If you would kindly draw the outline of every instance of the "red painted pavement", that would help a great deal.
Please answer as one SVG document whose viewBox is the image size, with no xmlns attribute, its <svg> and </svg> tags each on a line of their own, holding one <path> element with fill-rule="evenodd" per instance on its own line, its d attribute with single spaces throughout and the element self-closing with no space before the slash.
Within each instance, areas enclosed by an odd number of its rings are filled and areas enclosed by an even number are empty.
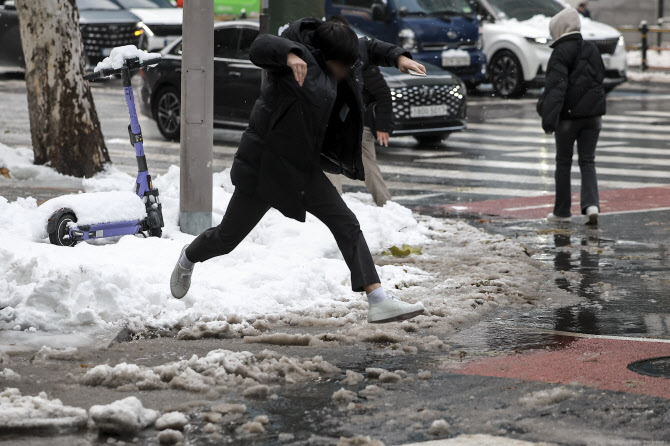
<svg viewBox="0 0 670 446">
<path fill-rule="evenodd" d="M 485 359 L 478 361 L 466 362 L 462 368 L 452 371 L 461 374 L 512 378 L 566 384 L 575 382 L 588 387 L 670 398 L 670 379 L 652 377 L 638 374 L 627 369 L 629 363 L 642 359 L 663 356 L 670 356 L 670 343 L 647 342 L 590 338 L 574 338 L 573 342 L 562 348 L 554 350 L 535 350 L 519 354 Z"/>
<path fill-rule="evenodd" d="M 516 218 L 531 219 L 538 219 L 546 217 L 548 213 L 553 212 L 554 195 L 543 195 L 545 196 L 514 198 L 465 203 L 457 203 L 439 206 L 450 212 L 473 213 L 485 215 L 496 215 Z M 657 187 L 625 189 L 600 190 L 601 213 L 647 210 L 670 207 L 670 186 L 668 187 Z M 581 215 L 579 204 L 579 194 L 573 194 L 573 200 L 572 215 Z"/>
</svg>

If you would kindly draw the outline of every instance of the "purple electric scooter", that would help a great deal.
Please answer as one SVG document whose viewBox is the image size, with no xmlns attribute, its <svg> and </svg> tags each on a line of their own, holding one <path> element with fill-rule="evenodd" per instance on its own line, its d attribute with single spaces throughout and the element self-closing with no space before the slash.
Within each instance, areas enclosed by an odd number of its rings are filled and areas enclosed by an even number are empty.
<svg viewBox="0 0 670 446">
<path fill-rule="evenodd" d="M 161 237 L 164 224 L 158 190 L 153 187 L 151 178 L 149 174 L 143 146 L 143 139 L 137 116 L 131 79 L 132 73 L 144 67 L 157 64 L 160 58 L 140 62 L 139 58 L 125 59 L 123 67 L 116 69 L 104 69 L 84 76 L 84 80 L 92 80 L 120 74 L 122 78 L 126 101 L 130 117 L 130 122 L 128 129 L 131 145 L 135 148 L 138 168 L 135 192 L 143 202 L 146 208 L 146 216 L 143 220 L 108 222 L 102 222 L 97 224 L 77 225 L 77 218 L 73 209 L 65 208 L 58 209 L 48 218 L 47 231 L 51 244 L 66 246 L 73 246 L 79 241 L 138 234 Z"/>
</svg>

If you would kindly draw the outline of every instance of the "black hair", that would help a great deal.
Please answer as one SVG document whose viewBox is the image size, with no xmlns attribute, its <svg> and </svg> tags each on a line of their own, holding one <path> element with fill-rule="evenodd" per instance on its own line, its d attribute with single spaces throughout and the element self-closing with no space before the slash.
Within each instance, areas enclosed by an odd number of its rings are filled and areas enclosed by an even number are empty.
<svg viewBox="0 0 670 446">
<path fill-rule="evenodd" d="M 351 26 L 349 21 L 344 17 L 340 15 L 332 15 L 328 17 L 326 21 L 329 22 L 339 23 L 347 26 Z"/>
<path fill-rule="evenodd" d="M 348 26 L 340 22 L 332 21 L 325 21 L 318 25 L 312 38 L 312 45 L 321 51 L 326 60 L 332 60 L 340 62 L 348 66 L 352 66 L 359 60 L 359 46 L 358 37 L 354 31 Z"/>
</svg>

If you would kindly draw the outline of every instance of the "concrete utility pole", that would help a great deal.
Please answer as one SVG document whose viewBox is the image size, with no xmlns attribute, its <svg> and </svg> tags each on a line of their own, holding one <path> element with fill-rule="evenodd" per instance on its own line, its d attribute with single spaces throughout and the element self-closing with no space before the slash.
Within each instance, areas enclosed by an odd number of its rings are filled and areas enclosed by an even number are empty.
<svg viewBox="0 0 670 446">
<path fill-rule="evenodd" d="M 212 226 L 212 202 L 213 126 L 213 98 L 214 10 L 214 2 L 210 0 L 189 0 L 184 4 L 183 23 L 181 93 L 181 146 L 180 187 L 180 227 L 182 232 L 195 235 Z"/>
<path fill-rule="evenodd" d="M 270 24 L 268 33 L 278 35 L 278 29 L 285 24 L 290 23 L 300 18 L 309 17 L 323 18 L 325 14 L 325 8 L 324 1 L 304 0 L 273 0 L 269 2 Z"/>
</svg>

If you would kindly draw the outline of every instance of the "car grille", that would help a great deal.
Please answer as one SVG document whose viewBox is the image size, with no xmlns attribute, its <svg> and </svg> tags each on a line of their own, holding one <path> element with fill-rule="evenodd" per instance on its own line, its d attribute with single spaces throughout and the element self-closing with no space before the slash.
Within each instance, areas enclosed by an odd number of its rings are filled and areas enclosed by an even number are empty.
<svg viewBox="0 0 670 446">
<path fill-rule="evenodd" d="M 82 25 L 81 30 L 85 53 L 90 64 L 94 64 L 100 61 L 104 58 L 102 50 L 108 48 L 112 48 L 125 45 L 132 45 L 139 46 L 140 36 L 136 36 L 135 33 L 138 29 L 133 22 L 128 24 L 106 24 Z"/>
<path fill-rule="evenodd" d="M 148 26 L 155 36 L 178 36 L 182 35 L 182 25 L 178 24 L 174 25 L 154 25 L 156 24 Z"/>
<path fill-rule="evenodd" d="M 448 117 L 458 117 L 466 100 L 461 85 L 455 84 L 449 84 L 445 85 L 432 85 L 391 88 L 391 93 L 393 101 L 393 110 L 395 121 L 406 121 L 411 119 L 410 110 L 410 106 L 435 105 L 447 105 Z M 426 119 L 424 118 L 414 118 L 417 119 Z"/>
<path fill-rule="evenodd" d="M 601 54 L 613 54 L 616 50 L 618 44 L 619 38 L 615 38 L 613 39 L 590 40 L 597 47 Z"/>
</svg>

